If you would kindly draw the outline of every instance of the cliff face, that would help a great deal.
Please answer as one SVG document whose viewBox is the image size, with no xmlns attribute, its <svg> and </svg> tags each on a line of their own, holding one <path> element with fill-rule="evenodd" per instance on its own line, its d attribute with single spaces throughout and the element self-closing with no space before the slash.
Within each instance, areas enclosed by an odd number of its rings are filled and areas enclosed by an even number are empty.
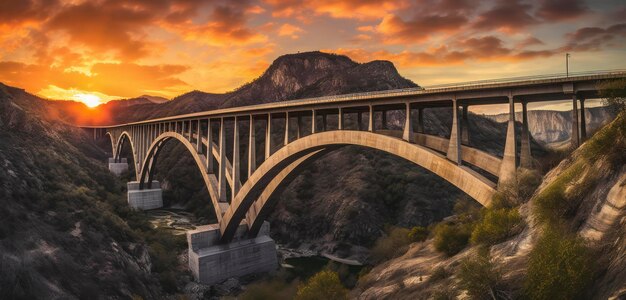
<svg viewBox="0 0 626 300">
<path fill-rule="evenodd" d="M 569 140 L 572 132 L 572 115 L 571 111 L 559 111 L 537 110 L 530 110 L 528 114 L 529 130 L 535 140 L 545 145 L 556 144 Z M 585 117 L 588 135 L 594 132 L 604 125 L 616 115 L 609 109 L 604 107 L 585 108 Z M 487 115 L 486 117 L 500 122 L 504 122 L 508 120 L 508 116 L 505 114 Z M 516 115 L 516 120 L 520 121 L 522 116 L 519 111 Z"/>
</svg>

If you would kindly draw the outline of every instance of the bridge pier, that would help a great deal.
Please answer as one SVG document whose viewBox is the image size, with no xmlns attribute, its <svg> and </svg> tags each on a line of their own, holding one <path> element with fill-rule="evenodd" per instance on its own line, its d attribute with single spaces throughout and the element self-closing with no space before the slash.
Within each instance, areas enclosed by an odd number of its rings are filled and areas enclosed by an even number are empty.
<svg viewBox="0 0 626 300">
<path fill-rule="evenodd" d="M 573 104 L 572 113 L 572 129 L 571 140 L 572 148 L 576 149 L 579 145 L 580 147 L 579 128 L 577 100 L 576 93 L 572 93 L 572 106 Z"/>
<path fill-rule="evenodd" d="M 515 127 L 515 119 L 514 100 L 511 94 L 508 96 L 509 100 L 509 119 L 507 128 L 507 132 L 503 157 L 500 169 L 498 183 L 499 186 L 506 184 L 512 183 L 516 181 L 516 150 Z"/>
<path fill-rule="evenodd" d="M 461 166 L 461 142 L 459 132 L 458 108 L 457 100 L 455 97 L 453 100 L 453 116 L 451 132 L 450 137 L 447 154 L 447 158 Z"/>
<path fill-rule="evenodd" d="M 129 206 L 134 209 L 142 210 L 146 210 L 159 208 L 163 207 L 162 192 L 160 185 L 158 181 L 154 180 L 151 184 L 151 188 L 147 189 L 140 189 L 140 183 L 137 181 L 128 182 L 127 185 L 128 192 L 127 193 Z"/>
<path fill-rule="evenodd" d="M 462 111 L 461 132 L 461 143 L 464 145 L 469 145 L 469 132 L 468 111 L 468 105 L 464 104 L 466 105 L 462 105 Z"/>
<path fill-rule="evenodd" d="M 581 97 L 579 101 L 580 101 L 580 143 L 584 142 L 587 138 L 586 126 L 585 111 L 585 105 L 584 107 L 585 98 Z"/>
<path fill-rule="evenodd" d="M 270 272 L 278 269 L 278 262 L 275 241 L 269 237 L 269 222 L 264 222 L 257 236 L 253 237 L 248 237 L 248 226 L 244 223 L 240 224 L 232 241 L 227 244 L 219 244 L 220 235 L 219 224 L 200 226 L 196 229 L 187 232 L 189 260 L 189 267 L 196 281 L 205 284 L 215 284 L 232 277 L 238 277 L 251 274 Z"/>
<path fill-rule="evenodd" d="M 532 168 L 532 158 L 530 144 L 530 135 L 528 127 L 527 105 L 527 101 L 522 101 L 522 122 L 521 143 L 520 166 L 524 168 Z"/>
<path fill-rule="evenodd" d="M 110 171 L 117 176 L 119 176 L 124 173 L 128 171 L 128 166 L 127 159 L 125 158 L 120 158 L 120 161 L 116 161 L 116 159 L 114 158 L 109 158 L 108 161 L 108 165 L 109 171 Z"/>
</svg>

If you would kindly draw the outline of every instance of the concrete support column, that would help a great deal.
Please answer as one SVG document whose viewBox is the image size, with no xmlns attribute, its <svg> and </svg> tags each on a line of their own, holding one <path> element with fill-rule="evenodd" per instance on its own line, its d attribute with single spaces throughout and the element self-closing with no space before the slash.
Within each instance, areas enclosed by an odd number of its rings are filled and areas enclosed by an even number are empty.
<svg viewBox="0 0 626 300">
<path fill-rule="evenodd" d="M 468 105 L 462 105 L 462 115 L 461 134 L 461 138 L 462 144 L 469 145 L 469 132 L 468 111 Z"/>
<path fill-rule="evenodd" d="M 516 151 L 515 128 L 515 117 L 514 102 L 512 94 L 509 94 L 509 119 L 507 129 L 507 133 L 503 157 L 499 174 L 498 185 L 508 184 L 516 182 Z"/>
<path fill-rule="evenodd" d="M 266 160 L 270 157 L 271 153 L 271 115 L 272 114 L 268 113 L 267 118 L 266 130 L 265 143 L 265 160 Z"/>
<path fill-rule="evenodd" d="M 412 128 L 411 115 L 411 110 L 410 103 L 407 102 L 405 105 L 406 105 L 405 112 L 406 112 L 405 117 L 405 121 L 403 133 L 403 139 L 406 141 L 411 142 L 410 138 L 413 130 Z"/>
<path fill-rule="evenodd" d="M 248 179 L 256 169 L 256 147 L 255 126 L 254 119 L 252 115 L 250 115 L 249 139 L 248 160 Z"/>
<path fill-rule="evenodd" d="M 219 143 L 219 161 L 218 184 L 218 194 L 220 202 L 226 202 L 226 186 L 227 182 L 225 177 L 226 167 L 226 153 L 225 149 L 226 145 L 225 124 L 223 116 L 220 120 Z"/>
<path fill-rule="evenodd" d="M 284 138 L 284 146 L 288 145 L 289 143 L 289 112 L 286 112 L 285 115 L 285 121 Z"/>
<path fill-rule="evenodd" d="M 342 130 L 343 128 L 343 114 L 341 106 L 338 110 L 338 130 Z"/>
<path fill-rule="evenodd" d="M 575 93 L 572 96 L 572 106 L 573 104 L 572 113 L 572 129 L 571 140 L 572 148 L 577 148 L 580 144 L 578 118 L 578 116 L 577 97 Z"/>
<path fill-rule="evenodd" d="M 368 130 L 369 132 L 373 132 L 374 126 L 374 113 L 373 106 L 371 105 L 369 105 L 369 113 L 368 126 Z"/>
<path fill-rule="evenodd" d="M 207 162 L 206 160 L 207 166 L 207 173 L 212 174 L 210 173 L 214 173 L 213 161 L 212 142 L 213 138 L 212 137 L 213 133 L 212 132 L 211 121 L 210 117 L 208 120 L 207 118 L 207 155 L 206 153 Z"/>
<path fill-rule="evenodd" d="M 312 134 L 316 133 L 316 111 L 314 110 L 312 110 L 311 128 L 311 132 Z"/>
<path fill-rule="evenodd" d="M 233 153 L 232 170 L 231 175 L 232 173 L 232 182 L 231 191 L 232 191 L 231 195 L 233 202 L 240 188 L 240 150 L 239 129 L 238 120 L 236 116 L 234 119 L 233 132 Z"/>
<path fill-rule="evenodd" d="M 424 121 L 423 115 L 423 111 L 424 109 L 420 107 L 421 108 L 418 108 L 417 132 L 422 133 L 424 133 L 424 128 L 423 119 Z"/>
<path fill-rule="evenodd" d="M 585 110 L 584 101 L 585 103 L 585 98 L 580 97 L 580 141 L 581 143 L 585 141 L 586 141 L 587 137 L 586 127 Z"/>
<path fill-rule="evenodd" d="M 296 139 L 300 139 L 302 135 L 301 131 L 303 126 L 302 125 L 302 117 L 299 113 L 297 116 L 297 132 Z"/>
<path fill-rule="evenodd" d="M 386 110 L 382 110 L 382 129 L 384 130 L 388 129 L 387 118 L 387 112 Z"/>
<path fill-rule="evenodd" d="M 357 118 L 358 130 L 361 131 L 362 129 L 362 112 L 358 111 L 360 112 L 357 112 Z"/>
<path fill-rule="evenodd" d="M 524 168 L 532 168 L 532 159 L 530 143 L 530 135 L 528 127 L 527 105 L 527 101 L 522 101 L 522 124 L 520 160 L 520 166 Z"/>
<path fill-rule="evenodd" d="M 193 143 L 193 121 L 191 120 L 189 120 L 188 131 L 188 139 L 190 143 Z"/>
<path fill-rule="evenodd" d="M 447 155 L 448 158 L 459 165 L 461 165 L 461 143 L 459 131 L 460 131 L 460 125 L 458 113 L 458 104 L 455 96 L 452 102 L 452 110 L 453 114 L 452 125 Z"/>
<path fill-rule="evenodd" d="M 201 154 L 202 152 L 202 144 L 201 125 L 201 121 L 199 118 L 197 121 L 197 133 L 196 140 L 197 152 Z"/>
</svg>

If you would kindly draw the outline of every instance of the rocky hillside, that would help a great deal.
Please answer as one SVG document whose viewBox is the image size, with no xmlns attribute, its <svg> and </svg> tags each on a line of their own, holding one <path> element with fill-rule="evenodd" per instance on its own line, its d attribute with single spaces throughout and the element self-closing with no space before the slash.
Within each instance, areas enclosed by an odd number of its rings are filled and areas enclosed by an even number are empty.
<svg viewBox="0 0 626 300">
<path fill-rule="evenodd" d="M 105 158 L 104 154 L 82 130 L 64 124 L 59 118 L 59 113 L 48 102 L 17 89 L 0 84 L 0 194 L 0 296 L 5 299 L 51 299 L 106 298 L 119 299 L 140 296 L 147 299 L 161 298 L 164 294 L 160 275 L 153 272 L 164 261 L 153 253 L 144 236 L 152 231 L 146 221 L 126 208 L 123 183 L 110 174 L 102 162 Z"/>
<path fill-rule="evenodd" d="M 541 179 L 541 184 L 529 201 L 514 209 L 522 216 L 522 230 L 517 230 L 507 238 L 487 244 L 475 241 L 473 232 L 471 245 L 452 257 L 437 251 L 437 233 L 425 241 L 412 244 L 406 254 L 375 267 L 368 275 L 362 278 L 352 295 L 360 299 L 428 299 L 440 297 L 455 297 L 462 294 L 478 298 L 485 297 L 556 299 L 623 299 L 626 295 L 626 268 L 624 230 L 626 215 L 626 114 L 622 113 L 618 118 L 603 128 Z M 506 223 L 492 223 L 495 219 L 482 218 L 474 222 L 493 225 L 499 228 L 506 227 Z M 482 296 L 476 294 L 476 290 L 482 290 Z M 462 216 L 467 211 L 458 211 Z"/>
<path fill-rule="evenodd" d="M 539 142 L 545 145 L 557 145 L 570 139 L 572 130 L 572 120 L 571 111 L 530 110 L 528 114 L 529 130 L 534 138 Z M 605 107 L 585 108 L 585 116 L 588 134 L 591 134 L 603 126 L 610 120 L 616 116 L 611 109 Z M 490 118 L 499 122 L 505 122 L 508 117 L 506 114 L 501 114 L 497 115 L 487 115 L 486 117 Z M 521 120 L 521 111 L 516 114 L 516 120 Z"/>
</svg>

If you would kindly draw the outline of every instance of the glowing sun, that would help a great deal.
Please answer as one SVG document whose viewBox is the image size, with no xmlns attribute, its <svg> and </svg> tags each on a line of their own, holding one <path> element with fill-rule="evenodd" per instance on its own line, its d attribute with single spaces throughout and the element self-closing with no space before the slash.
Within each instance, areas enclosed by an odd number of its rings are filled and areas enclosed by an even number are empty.
<svg viewBox="0 0 626 300">
<path fill-rule="evenodd" d="M 95 107 L 101 104 L 101 99 L 99 96 L 92 94 L 85 94 L 79 93 L 81 94 L 76 94 L 74 95 L 74 99 L 82 102 L 86 105 L 91 108 Z"/>
</svg>

